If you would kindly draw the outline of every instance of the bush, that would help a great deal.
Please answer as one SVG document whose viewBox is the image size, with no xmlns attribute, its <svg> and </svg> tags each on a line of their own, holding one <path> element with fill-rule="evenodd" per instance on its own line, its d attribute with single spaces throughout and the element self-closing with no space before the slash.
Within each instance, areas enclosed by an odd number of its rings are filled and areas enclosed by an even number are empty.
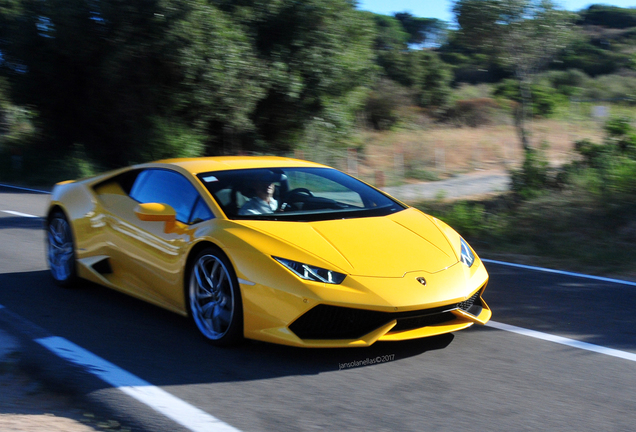
<svg viewBox="0 0 636 432">
<path fill-rule="evenodd" d="M 595 4 L 590 6 L 585 10 L 580 13 L 580 21 L 576 24 L 585 25 L 593 25 L 614 28 L 627 28 L 636 26 L 636 12 L 632 9 L 606 5 Z"/>
<path fill-rule="evenodd" d="M 628 118 L 615 118 L 608 121 L 605 126 L 607 136 L 604 143 L 597 144 L 589 140 L 583 140 L 575 142 L 575 151 L 583 157 L 582 162 L 575 162 L 564 168 L 564 178 L 566 183 L 584 188 L 603 201 L 608 202 L 633 201 L 636 196 L 636 137 Z"/>
<path fill-rule="evenodd" d="M 500 105 L 494 100 L 490 98 L 475 98 L 477 99 L 460 100 L 456 101 L 450 108 L 446 110 L 442 116 L 443 120 L 454 124 L 458 126 L 466 125 L 470 127 L 477 127 L 495 123 L 494 116 Z"/>
<path fill-rule="evenodd" d="M 539 84 L 531 84 L 531 107 L 533 116 L 548 117 L 553 113 L 558 102 L 558 98 L 552 88 Z M 494 95 L 517 102 L 521 103 L 522 99 L 518 81 L 513 79 L 506 79 L 495 87 Z"/>
<path fill-rule="evenodd" d="M 569 69 L 566 71 L 551 71 L 544 75 L 545 77 L 554 89 L 561 94 L 568 97 L 580 93 L 590 79 L 588 75 L 581 71 L 576 69 Z"/>
<path fill-rule="evenodd" d="M 412 105 L 412 97 L 407 89 L 388 79 L 384 79 L 379 81 L 375 89 L 369 95 L 364 107 L 364 112 L 368 121 L 375 130 L 388 130 L 397 123 L 399 119 L 398 112 L 399 108 Z"/>
<path fill-rule="evenodd" d="M 11 154 L 7 152 L 0 152 L 0 180 L 39 186 L 49 186 L 61 181 L 78 179 L 91 176 L 105 169 L 92 161 L 87 155 L 83 146 L 77 143 L 68 152 L 52 151 L 30 148 L 22 154 Z"/>
<path fill-rule="evenodd" d="M 601 144 L 597 144 L 588 139 L 583 139 L 575 142 L 575 151 L 583 156 L 584 162 L 587 166 L 594 168 L 598 168 L 602 166 L 602 161 L 603 157 L 610 151 L 609 147 Z"/>
<path fill-rule="evenodd" d="M 636 134 L 632 126 L 629 118 L 625 117 L 611 118 L 606 124 L 604 128 L 608 135 L 608 140 L 615 143 L 619 151 L 623 153 L 629 152 L 633 154 L 636 150 Z"/>
<path fill-rule="evenodd" d="M 472 85 L 464 83 L 460 85 L 452 91 L 450 98 L 452 103 L 454 103 L 459 100 L 463 100 L 485 98 L 491 98 L 493 94 L 493 85 L 489 84 L 483 84 Z"/>
<path fill-rule="evenodd" d="M 616 198 L 624 197 L 628 200 L 628 197 L 636 197 L 636 160 L 625 157 L 617 157 L 610 166 L 607 173 L 608 187 L 611 193 L 618 196 Z"/>
<path fill-rule="evenodd" d="M 628 103 L 632 104 L 636 104 L 636 77 L 624 76 L 614 74 L 601 76 L 586 82 L 585 87 L 580 97 L 584 99 L 601 100 L 610 100 L 614 99 L 623 100 Z"/>
<path fill-rule="evenodd" d="M 549 166 L 542 149 L 527 149 L 524 155 L 524 160 L 521 169 L 511 171 L 511 188 L 514 193 L 523 199 L 528 199 L 542 194 L 546 188 L 550 186 L 548 172 Z"/>
<path fill-rule="evenodd" d="M 440 218 L 447 223 L 464 236 L 472 236 L 477 235 L 487 229 L 486 214 L 484 206 L 480 204 L 470 203 L 464 201 L 460 201 L 453 206 L 450 211 Z"/>
</svg>

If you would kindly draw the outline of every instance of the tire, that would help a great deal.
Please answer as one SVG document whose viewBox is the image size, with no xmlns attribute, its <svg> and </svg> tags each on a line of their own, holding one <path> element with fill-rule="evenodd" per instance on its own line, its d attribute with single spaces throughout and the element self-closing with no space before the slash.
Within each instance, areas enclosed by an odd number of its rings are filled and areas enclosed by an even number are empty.
<svg viewBox="0 0 636 432">
<path fill-rule="evenodd" d="M 69 288 L 74 286 L 77 282 L 76 265 L 76 257 L 73 237 L 71 227 L 64 213 L 58 210 L 52 213 L 48 221 L 47 228 L 47 258 L 51 274 L 55 282 L 60 286 Z"/>
<path fill-rule="evenodd" d="M 186 291 L 187 306 L 190 316 L 198 330 L 211 344 L 221 346 L 233 345 L 243 340 L 243 310 L 240 290 L 234 270 L 229 261 L 221 251 L 212 247 L 208 247 L 197 254 L 189 269 Z"/>
</svg>

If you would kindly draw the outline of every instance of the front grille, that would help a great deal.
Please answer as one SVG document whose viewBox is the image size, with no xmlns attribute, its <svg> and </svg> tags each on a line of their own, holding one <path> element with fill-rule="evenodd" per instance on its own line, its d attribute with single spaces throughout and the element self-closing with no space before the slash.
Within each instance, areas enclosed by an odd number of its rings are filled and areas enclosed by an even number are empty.
<svg viewBox="0 0 636 432">
<path fill-rule="evenodd" d="M 438 308 L 415 311 L 390 313 L 324 305 L 319 305 L 313 308 L 292 323 L 289 327 L 300 339 L 357 339 L 388 323 L 397 318 L 397 324 L 392 331 L 413 329 L 449 321 L 455 318 L 449 311 L 456 308 L 455 304 Z"/>
<path fill-rule="evenodd" d="M 482 312 L 482 305 L 480 297 L 481 289 L 468 299 L 459 303 L 435 308 L 404 312 L 382 312 L 326 305 L 322 304 L 316 306 L 297 319 L 289 327 L 300 339 L 357 339 L 396 319 L 396 325 L 392 328 L 391 332 L 410 330 L 443 323 L 451 321 L 458 318 L 450 311 L 460 309 L 477 317 Z"/>
<path fill-rule="evenodd" d="M 450 312 L 444 312 L 431 315 L 423 315 L 411 317 L 406 317 L 397 319 L 397 324 L 391 330 L 391 332 L 410 330 L 451 321 L 457 317 Z"/>
</svg>

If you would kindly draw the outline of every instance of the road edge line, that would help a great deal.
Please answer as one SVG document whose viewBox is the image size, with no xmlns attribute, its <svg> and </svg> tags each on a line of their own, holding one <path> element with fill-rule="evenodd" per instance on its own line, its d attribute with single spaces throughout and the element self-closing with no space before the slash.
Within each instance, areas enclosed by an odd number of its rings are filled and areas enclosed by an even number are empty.
<svg viewBox="0 0 636 432">
<path fill-rule="evenodd" d="M 589 351 L 630 361 L 636 362 L 636 354 L 624 351 L 618 350 L 563 337 L 515 326 L 494 321 L 489 321 L 485 326 L 505 331 L 542 340 L 551 342 L 583 350 Z"/>
<path fill-rule="evenodd" d="M 0 184 L 0 187 L 3 187 L 15 189 L 32 192 L 44 194 L 49 194 L 52 192 L 40 190 L 17 186 L 5 184 Z"/>
<path fill-rule="evenodd" d="M 164 416 L 179 425 L 193 432 L 242 432 L 232 426 L 160 388 L 155 386 L 148 382 L 64 338 L 52 335 L 45 329 L 0 304 L 0 328 L 7 330 L 24 341 L 29 341 L 45 349 L 42 353 L 48 352 L 53 354 L 62 362 L 101 380 L 113 388 L 120 391 L 150 409 Z M 34 361 L 44 362 L 46 360 L 42 357 Z"/>
<path fill-rule="evenodd" d="M 583 278 L 605 282 L 619 284 L 636 287 L 636 282 L 604 277 L 571 272 L 546 268 L 506 262 L 482 258 L 481 261 L 487 263 L 512 267 L 536 271 Z"/>
</svg>

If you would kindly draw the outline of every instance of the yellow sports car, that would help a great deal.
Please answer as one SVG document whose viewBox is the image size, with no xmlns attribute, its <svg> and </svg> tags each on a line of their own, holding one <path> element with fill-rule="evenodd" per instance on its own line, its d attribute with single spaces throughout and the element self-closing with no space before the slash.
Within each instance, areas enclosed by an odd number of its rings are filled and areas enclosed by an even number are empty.
<svg viewBox="0 0 636 432">
<path fill-rule="evenodd" d="M 82 278 L 123 292 L 191 318 L 199 331 L 212 344 L 225 345 L 246 338 L 302 347 L 338 347 L 369 346 L 375 342 L 407 340 L 456 331 L 489 320 L 492 314 L 482 297 L 489 276 L 471 247 L 449 226 L 340 171 L 311 162 L 275 157 L 213 157 L 165 160 L 126 168 L 83 180 L 58 183 L 53 190 L 47 216 L 48 260 L 53 278 L 59 285 L 70 286 Z"/>
</svg>

